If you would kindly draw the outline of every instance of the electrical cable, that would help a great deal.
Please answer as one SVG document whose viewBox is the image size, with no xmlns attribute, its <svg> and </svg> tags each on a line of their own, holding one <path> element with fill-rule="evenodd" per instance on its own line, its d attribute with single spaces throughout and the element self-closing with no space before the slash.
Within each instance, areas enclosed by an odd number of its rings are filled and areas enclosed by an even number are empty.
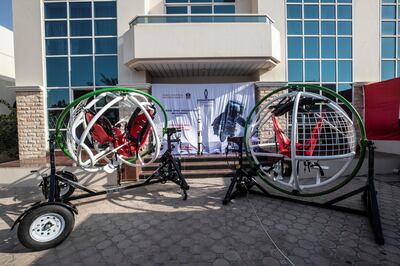
<svg viewBox="0 0 400 266">
<path fill-rule="evenodd" d="M 258 216 L 257 212 L 254 207 L 251 203 L 248 196 L 249 194 L 249 192 L 246 187 L 246 197 L 247 201 L 251 208 L 254 214 L 258 220 L 260 225 L 260 226 L 269 239 L 282 256 L 293 266 L 295 266 L 295 265 L 290 259 L 279 247 L 268 232 L 265 228 L 262 222 L 260 217 Z"/>
</svg>

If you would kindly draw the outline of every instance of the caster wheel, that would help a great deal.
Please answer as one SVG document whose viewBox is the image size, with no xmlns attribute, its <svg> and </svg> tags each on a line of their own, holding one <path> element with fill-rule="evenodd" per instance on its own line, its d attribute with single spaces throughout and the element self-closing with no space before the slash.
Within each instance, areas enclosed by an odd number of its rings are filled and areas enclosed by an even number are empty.
<svg viewBox="0 0 400 266">
<path fill-rule="evenodd" d="M 74 187 L 69 184 L 62 181 L 57 178 L 60 190 L 60 197 L 62 200 L 66 200 L 74 193 L 75 187 Z M 56 177 L 61 176 L 66 179 L 76 182 L 78 181 L 75 175 L 69 172 L 65 171 L 57 171 L 56 173 Z M 49 180 L 49 176 L 48 176 L 46 181 L 41 183 L 42 188 L 42 192 L 46 199 L 49 191 L 49 185 L 50 181 Z"/>
<path fill-rule="evenodd" d="M 18 228 L 18 239 L 26 248 L 37 251 L 51 248 L 56 246 L 65 240 L 71 232 L 74 226 L 75 219 L 73 213 L 65 207 L 58 205 L 45 205 L 29 211 L 21 221 Z"/>
</svg>

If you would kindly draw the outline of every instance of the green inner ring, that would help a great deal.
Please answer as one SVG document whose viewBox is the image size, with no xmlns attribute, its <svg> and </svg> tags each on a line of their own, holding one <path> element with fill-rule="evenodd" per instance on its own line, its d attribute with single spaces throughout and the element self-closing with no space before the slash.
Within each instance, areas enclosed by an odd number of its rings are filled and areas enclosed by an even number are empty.
<svg viewBox="0 0 400 266">
<path fill-rule="evenodd" d="M 356 167 L 353 169 L 352 173 L 341 182 L 335 186 L 329 189 L 320 192 L 310 193 L 306 193 L 290 191 L 284 189 L 278 186 L 271 182 L 268 178 L 264 177 L 261 171 L 257 169 L 257 174 L 262 180 L 275 189 L 283 193 L 292 195 L 296 196 L 307 197 L 313 197 L 325 195 L 330 193 L 339 189 L 348 183 L 358 172 L 362 166 L 365 156 L 366 148 L 368 141 L 366 137 L 366 133 L 364 125 L 362 120 L 360 116 L 353 106 L 347 101 L 344 97 L 328 88 L 319 86 L 313 85 L 294 84 L 274 90 L 262 98 L 255 106 L 251 111 L 246 121 L 244 132 L 244 144 L 245 148 L 246 156 L 252 168 L 257 168 L 256 164 L 253 159 L 248 150 L 248 145 L 246 137 L 249 125 L 251 122 L 251 117 L 257 110 L 264 101 L 279 92 L 290 89 L 319 90 L 333 97 L 337 98 L 349 109 L 356 119 L 357 124 L 360 131 L 361 137 L 359 142 L 360 148 L 360 153 Z"/>
<path fill-rule="evenodd" d="M 86 94 L 78 98 L 68 105 L 63 111 L 58 118 L 56 124 L 55 138 L 57 146 L 61 149 L 66 156 L 73 160 L 73 159 L 67 147 L 63 141 L 61 130 L 62 125 L 66 117 L 70 110 L 76 106 L 82 101 L 91 97 L 107 92 L 116 92 L 131 93 L 135 93 L 140 94 L 150 99 L 159 106 L 162 111 L 164 118 L 163 136 L 166 132 L 168 120 L 166 111 L 164 107 L 160 101 L 153 96 L 137 89 L 129 88 L 124 88 L 116 87 L 114 88 L 106 88 L 97 90 Z M 126 160 L 132 163 L 137 160 L 137 157 L 133 157 L 133 158 Z M 142 157 L 150 153 L 150 151 L 143 153 Z"/>
</svg>

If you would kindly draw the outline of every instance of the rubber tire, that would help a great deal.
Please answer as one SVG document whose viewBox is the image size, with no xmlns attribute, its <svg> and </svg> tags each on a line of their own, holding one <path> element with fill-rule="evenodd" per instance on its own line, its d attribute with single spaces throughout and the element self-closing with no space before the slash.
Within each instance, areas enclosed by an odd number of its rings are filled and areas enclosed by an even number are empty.
<svg viewBox="0 0 400 266">
<path fill-rule="evenodd" d="M 78 180 L 76 176 L 70 172 L 66 171 L 58 171 L 57 170 L 56 175 L 59 175 L 69 180 L 76 182 L 78 182 Z M 74 193 L 75 189 L 76 188 L 70 185 L 68 187 L 68 191 L 63 195 L 61 197 L 62 200 L 66 200 Z"/>
<path fill-rule="evenodd" d="M 63 242 L 69 235 L 72 231 L 74 226 L 75 220 L 74 214 L 69 210 L 65 207 L 58 205 L 45 205 L 34 209 L 33 209 L 26 214 L 20 222 L 17 234 L 18 238 L 22 245 L 31 250 L 37 251 L 42 250 L 48 249 L 56 246 Z M 48 242 L 39 242 L 31 238 L 29 231 L 31 225 L 36 218 L 47 213 L 54 213 L 58 214 L 64 218 L 65 223 L 65 227 L 63 232 L 56 238 Z"/>
<path fill-rule="evenodd" d="M 77 182 L 78 180 L 75 175 L 69 172 L 65 171 L 57 171 L 56 174 L 56 176 L 61 176 L 67 179 L 72 181 Z M 68 191 L 63 195 L 61 195 L 61 200 L 65 201 L 66 200 L 74 193 L 75 189 L 76 188 L 70 185 L 69 184 Z M 48 187 L 44 187 L 43 185 L 42 190 L 42 192 L 46 199 L 47 199 Z M 47 180 L 47 184 L 49 185 L 49 180 Z M 49 176 L 46 178 L 49 179 Z"/>
</svg>

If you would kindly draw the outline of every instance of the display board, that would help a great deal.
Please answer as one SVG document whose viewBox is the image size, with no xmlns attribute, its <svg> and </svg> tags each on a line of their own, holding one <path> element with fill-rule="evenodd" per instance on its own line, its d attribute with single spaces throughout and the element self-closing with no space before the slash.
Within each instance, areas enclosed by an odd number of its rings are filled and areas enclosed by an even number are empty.
<svg viewBox="0 0 400 266">
<path fill-rule="evenodd" d="M 174 151 L 183 154 L 197 154 L 200 139 L 202 150 L 204 154 L 213 154 L 224 153 L 227 143 L 227 136 L 239 136 L 243 135 L 245 120 L 255 103 L 254 88 L 254 83 L 232 83 L 230 84 L 222 83 L 220 84 L 153 84 L 152 89 L 152 94 L 162 102 L 168 114 L 168 125 L 182 129 L 181 137 L 182 143 Z M 201 129 L 198 133 L 199 126 Z"/>
<path fill-rule="evenodd" d="M 367 138 L 371 140 L 385 140 L 387 141 L 400 140 L 400 78 L 398 78 L 371 84 L 364 86 L 365 100 L 365 123 L 367 134 Z"/>
</svg>

